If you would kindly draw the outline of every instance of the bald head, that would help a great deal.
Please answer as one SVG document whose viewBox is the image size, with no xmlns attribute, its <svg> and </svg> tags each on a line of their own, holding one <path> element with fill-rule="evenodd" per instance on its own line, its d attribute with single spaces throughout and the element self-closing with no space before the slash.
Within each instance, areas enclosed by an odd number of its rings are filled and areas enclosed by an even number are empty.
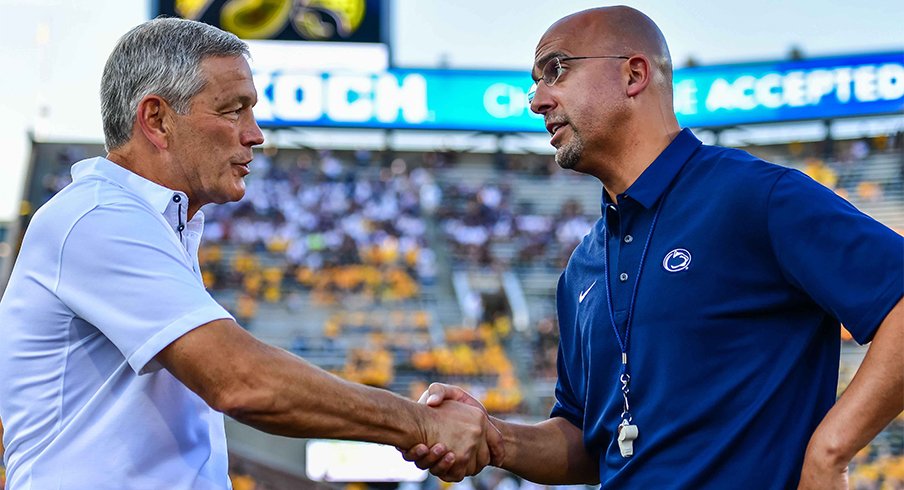
<svg viewBox="0 0 904 490">
<path fill-rule="evenodd" d="M 554 23 L 544 34 L 537 45 L 532 73 L 536 83 L 530 110 L 542 115 L 551 136 L 550 144 L 556 148 L 556 160 L 560 166 L 597 176 L 608 190 L 624 190 L 668 144 L 680 130 L 673 108 L 672 68 L 670 55 L 663 34 L 650 18 L 633 8 L 617 6 L 586 10 L 568 16 Z"/>
<path fill-rule="evenodd" d="M 664 36 L 654 21 L 638 10 L 625 6 L 610 6 L 590 9 L 578 12 L 565 17 L 554 23 L 545 33 L 543 38 L 566 35 L 581 42 L 588 51 L 579 55 L 597 55 L 602 54 L 630 56 L 637 54 L 645 55 L 650 61 L 654 70 L 654 83 L 670 96 L 672 91 L 672 65 L 669 50 Z"/>
</svg>

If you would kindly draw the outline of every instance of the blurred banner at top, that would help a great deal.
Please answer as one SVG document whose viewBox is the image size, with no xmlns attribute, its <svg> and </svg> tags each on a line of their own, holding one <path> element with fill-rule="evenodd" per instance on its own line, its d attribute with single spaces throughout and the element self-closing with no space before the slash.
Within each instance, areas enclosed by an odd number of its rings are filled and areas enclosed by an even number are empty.
<svg viewBox="0 0 904 490">
<path fill-rule="evenodd" d="M 231 32 L 243 39 L 260 40 L 348 42 L 365 43 L 383 43 L 388 37 L 385 27 L 385 7 L 383 0 L 157 0 L 154 16 L 160 15 L 173 16 L 205 22 Z"/>
<path fill-rule="evenodd" d="M 390 69 L 381 73 L 349 73 L 348 69 L 304 71 L 274 68 L 267 70 L 255 70 L 254 79 L 259 98 L 254 114 L 262 127 L 305 126 L 484 131 L 489 132 L 545 132 L 542 117 L 531 112 L 527 94 L 532 81 L 529 72 L 506 70 Z M 674 73 L 674 98 L 676 114 L 682 126 L 719 128 L 739 125 L 901 114 L 904 108 L 904 52 L 888 52 L 757 63 L 746 63 L 677 69 Z"/>
</svg>

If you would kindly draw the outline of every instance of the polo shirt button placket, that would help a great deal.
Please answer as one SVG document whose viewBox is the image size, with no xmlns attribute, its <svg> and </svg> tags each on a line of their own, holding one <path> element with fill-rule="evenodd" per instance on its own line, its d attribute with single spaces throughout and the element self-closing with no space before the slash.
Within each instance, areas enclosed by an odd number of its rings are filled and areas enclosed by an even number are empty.
<svg viewBox="0 0 904 490">
<path fill-rule="evenodd" d="M 179 194 L 174 194 L 172 199 L 174 203 L 179 204 L 177 212 L 177 217 L 179 221 L 177 228 L 177 230 L 180 234 L 180 240 L 182 237 L 181 233 L 186 228 L 182 221 L 182 217 L 181 213 L 182 209 L 181 201 L 182 199 Z"/>
</svg>

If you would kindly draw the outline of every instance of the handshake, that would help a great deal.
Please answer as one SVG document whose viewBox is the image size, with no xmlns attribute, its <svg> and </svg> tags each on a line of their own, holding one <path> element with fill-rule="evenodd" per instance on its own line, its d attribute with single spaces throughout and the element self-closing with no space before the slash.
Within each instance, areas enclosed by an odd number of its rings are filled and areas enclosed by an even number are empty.
<svg viewBox="0 0 904 490">
<path fill-rule="evenodd" d="M 503 436 L 480 402 L 461 388 L 433 382 L 418 402 L 431 408 L 421 411 L 425 414 L 419 425 L 422 443 L 409 448 L 398 448 L 405 460 L 413 462 L 421 469 L 427 469 L 434 475 L 448 482 L 459 482 L 466 476 L 474 476 L 488 465 L 501 466 L 505 457 Z"/>
</svg>

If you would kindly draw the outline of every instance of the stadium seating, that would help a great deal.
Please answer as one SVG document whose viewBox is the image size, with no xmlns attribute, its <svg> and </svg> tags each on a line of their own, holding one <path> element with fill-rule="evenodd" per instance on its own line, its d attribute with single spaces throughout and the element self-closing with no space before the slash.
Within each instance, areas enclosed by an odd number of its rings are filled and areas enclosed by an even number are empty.
<svg viewBox="0 0 904 490">
<path fill-rule="evenodd" d="M 494 413 L 544 417 L 552 406 L 558 336 L 554 307 L 555 283 L 563 264 L 598 216 L 602 188 L 596 180 L 558 169 L 546 155 L 457 154 L 452 152 L 384 153 L 268 149 L 255 157 L 244 201 L 204 209 L 207 221 L 200 258 L 205 286 L 253 333 L 347 379 L 417 397 L 432 380 L 467 386 Z M 778 145 L 745 148 L 755 154 L 802 170 L 866 212 L 899 231 L 904 229 L 904 185 L 901 147 L 888 148 L 888 140 L 836 142 L 833 153 L 826 155 L 808 144 Z M 851 476 L 852 488 L 889 488 L 904 481 L 903 420 L 899 420 L 853 461 Z M 513 305 L 479 305 L 483 311 L 471 324 L 462 308 L 468 304 L 451 283 L 456 272 L 466 272 L 474 283 L 486 282 L 486 275 L 512 274 L 523 296 L 527 328 L 515 328 Z M 39 205 L 66 183 L 71 161 L 101 150 L 89 145 L 48 145 L 37 146 L 33 205 Z M 846 386 L 865 351 L 844 332 L 840 390 Z M 255 488 L 244 474 L 232 477 L 236 488 Z"/>
</svg>

